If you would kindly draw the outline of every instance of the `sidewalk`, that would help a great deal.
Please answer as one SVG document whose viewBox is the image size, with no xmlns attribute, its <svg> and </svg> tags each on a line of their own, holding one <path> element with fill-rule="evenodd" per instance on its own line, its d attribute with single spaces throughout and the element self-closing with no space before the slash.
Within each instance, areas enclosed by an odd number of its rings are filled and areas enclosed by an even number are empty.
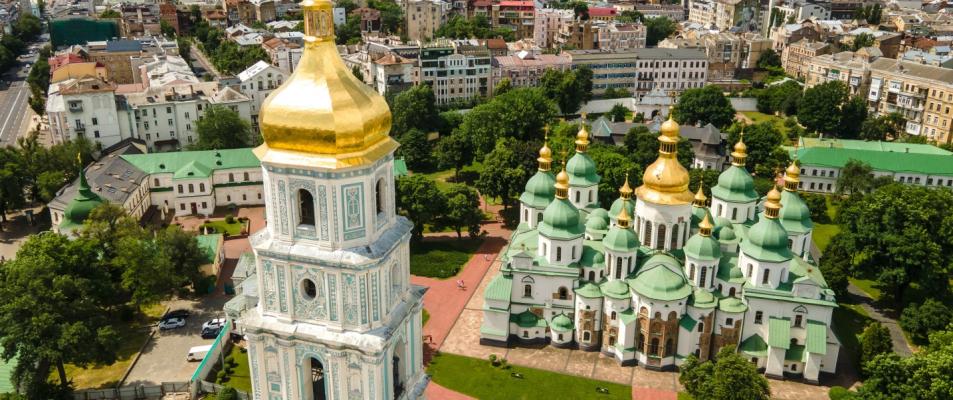
<svg viewBox="0 0 953 400">
<path fill-rule="evenodd" d="M 903 357 L 908 357 L 912 355 L 913 351 L 902 330 L 898 324 L 897 320 L 886 315 L 882 312 L 880 308 L 876 307 L 873 299 L 862 290 L 850 282 L 848 289 L 849 295 L 869 314 L 871 318 L 879 322 L 889 329 L 894 352 Z"/>
</svg>

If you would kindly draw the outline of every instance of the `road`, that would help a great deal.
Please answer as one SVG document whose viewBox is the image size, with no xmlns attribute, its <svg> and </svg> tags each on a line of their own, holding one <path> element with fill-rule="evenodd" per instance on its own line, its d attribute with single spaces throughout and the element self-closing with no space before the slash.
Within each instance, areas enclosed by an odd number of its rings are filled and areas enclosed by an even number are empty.
<svg viewBox="0 0 953 400">
<path fill-rule="evenodd" d="M 26 79 L 30 70 L 24 66 L 26 62 L 32 66 L 38 56 L 34 53 L 33 55 L 24 55 L 16 66 L 2 75 L 3 84 L 0 88 L 0 146 L 16 144 L 16 139 L 25 132 L 29 131 L 30 117 L 33 113 L 29 108 L 30 89 Z M 45 43 L 37 43 L 39 47 Z"/>
</svg>

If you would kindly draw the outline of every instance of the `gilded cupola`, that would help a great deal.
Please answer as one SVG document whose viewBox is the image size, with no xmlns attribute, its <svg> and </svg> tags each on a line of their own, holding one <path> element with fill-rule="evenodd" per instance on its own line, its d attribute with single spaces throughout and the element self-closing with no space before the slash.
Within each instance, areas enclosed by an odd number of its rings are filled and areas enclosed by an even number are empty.
<svg viewBox="0 0 953 400">
<path fill-rule="evenodd" d="M 800 169 L 797 164 L 797 160 L 795 159 L 790 164 L 785 171 L 784 182 L 784 190 L 793 192 L 797 190 L 800 182 L 799 177 L 800 173 Z"/>
<path fill-rule="evenodd" d="M 335 44 L 331 2 L 326 0 L 306 0 L 300 3 L 304 18 L 304 50 L 296 69 L 286 82 L 266 98 L 261 108 L 259 121 L 264 143 L 255 152 L 263 161 L 303 163 L 318 167 L 339 168 L 370 164 L 397 148 L 397 143 L 388 136 L 391 125 L 391 113 L 383 97 L 355 77 L 340 58 Z"/>
<path fill-rule="evenodd" d="M 659 156 L 652 164 L 647 167 L 643 176 L 643 185 L 636 190 L 637 197 L 643 201 L 656 204 L 671 205 L 690 204 L 693 200 L 693 196 L 688 187 L 690 181 L 688 171 L 677 161 L 677 148 L 679 141 L 679 124 L 673 120 L 670 111 L 668 120 L 661 125 L 658 141 L 660 141 Z"/>
<path fill-rule="evenodd" d="M 732 165 L 743 167 L 745 166 L 747 155 L 747 145 L 743 142 L 744 130 L 743 126 L 742 128 L 738 142 L 735 145 L 733 150 L 731 154 L 732 158 Z"/>
</svg>

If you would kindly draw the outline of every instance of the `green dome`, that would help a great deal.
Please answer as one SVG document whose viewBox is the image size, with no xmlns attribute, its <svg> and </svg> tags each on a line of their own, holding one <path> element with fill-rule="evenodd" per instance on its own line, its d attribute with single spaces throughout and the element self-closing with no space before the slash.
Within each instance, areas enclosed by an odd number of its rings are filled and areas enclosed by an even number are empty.
<svg viewBox="0 0 953 400">
<path fill-rule="evenodd" d="M 543 221 L 539 224 L 538 229 L 539 233 L 549 238 L 564 239 L 571 239 L 583 235 L 585 228 L 581 220 L 579 212 L 567 199 L 559 199 L 557 198 L 546 207 L 543 213 Z"/>
<path fill-rule="evenodd" d="M 758 200 L 758 196 L 754 188 L 754 182 L 752 177 L 747 170 L 742 167 L 732 165 L 719 175 L 718 184 L 711 189 L 712 197 L 725 201 L 735 203 L 746 203 Z"/>
<path fill-rule="evenodd" d="M 719 302 L 719 310 L 724 312 L 735 313 L 744 313 L 747 309 L 747 305 L 742 302 L 739 298 L 735 297 L 724 297 Z"/>
<path fill-rule="evenodd" d="M 640 243 L 633 229 L 629 228 L 622 228 L 617 225 L 609 229 L 602 242 L 607 249 L 618 252 L 633 252 L 637 250 Z"/>
<path fill-rule="evenodd" d="M 595 185 L 599 183 L 600 178 L 597 171 L 595 162 L 585 153 L 581 152 L 577 152 L 574 156 L 569 159 L 566 165 L 566 170 L 570 177 L 569 182 L 570 186 L 581 187 L 585 187 Z"/>
<path fill-rule="evenodd" d="M 733 265 L 729 270 L 729 277 L 731 281 L 735 281 L 737 279 L 745 279 L 741 270 L 737 265 Z"/>
<path fill-rule="evenodd" d="M 586 298 L 597 298 L 604 297 L 600 288 L 597 284 L 586 281 L 581 283 L 579 287 L 574 289 L 574 292 L 579 296 Z"/>
<path fill-rule="evenodd" d="M 607 212 L 603 209 L 600 208 L 590 213 L 586 220 L 585 226 L 587 231 L 606 231 L 609 227 L 609 221 Z"/>
<path fill-rule="evenodd" d="M 560 332 L 567 332 L 573 330 L 573 321 L 569 317 L 564 314 L 560 314 L 552 318 L 551 322 L 551 326 L 552 330 Z"/>
<path fill-rule="evenodd" d="M 691 223 L 692 227 L 697 227 L 707 213 L 712 220 L 714 220 L 706 207 L 693 206 L 692 208 Z"/>
<path fill-rule="evenodd" d="M 698 308 L 714 308 L 717 304 L 717 300 L 713 294 L 706 290 L 698 288 L 694 288 L 690 304 L 691 305 Z"/>
<path fill-rule="evenodd" d="M 779 216 L 782 225 L 787 232 L 801 234 L 809 232 L 813 226 L 810 210 L 801 197 L 795 192 L 784 190 L 781 195 L 780 201 L 782 206 Z"/>
<path fill-rule="evenodd" d="M 645 262 L 636 277 L 628 281 L 635 292 L 642 296 L 656 300 L 669 301 L 687 298 L 692 292 L 692 288 L 681 273 L 675 272 L 675 270 L 681 271 L 681 266 L 672 256 L 663 253 L 654 255 Z"/>
<path fill-rule="evenodd" d="M 520 197 L 520 202 L 532 208 L 541 209 L 546 207 L 553 200 L 555 193 L 555 177 L 550 171 L 537 171 L 527 182 L 525 186 L 525 190 Z"/>
<path fill-rule="evenodd" d="M 720 241 L 733 241 L 737 239 L 736 233 L 732 227 L 728 226 L 720 229 L 717 234 Z"/>
<path fill-rule="evenodd" d="M 609 280 L 600 286 L 602 292 L 605 296 L 616 299 L 626 299 L 630 297 L 629 286 L 625 282 L 621 280 L 613 279 L 614 280 Z"/>
<path fill-rule="evenodd" d="M 77 195 L 69 204 L 65 210 L 64 219 L 61 226 L 66 227 L 82 225 L 93 209 L 102 204 L 103 200 L 91 190 L 86 179 L 84 171 L 80 171 L 80 186 Z"/>
<path fill-rule="evenodd" d="M 746 240 L 742 241 L 741 246 L 741 250 L 748 256 L 762 261 L 775 262 L 779 262 L 789 260 L 793 257 L 788 245 L 788 235 L 778 219 L 762 216 L 748 231 Z"/>
<path fill-rule="evenodd" d="M 603 252 L 595 249 L 587 245 L 584 245 L 582 255 L 581 254 L 580 264 L 587 267 L 595 267 L 604 265 L 605 261 L 605 257 Z"/>
<path fill-rule="evenodd" d="M 732 227 L 732 224 L 730 220 L 724 217 L 715 217 L 714 219 L 715 231 L 717 231 L 726 227 Z"/>
<path fill-rule="evenodd" d="M 608 215 L 614 216 L 618 216 L 622 210 L 624 204 L 627 213 L 630 217 L 635 215 L 635 201 L 631 199 L 623 199 L 622 197 L 618 197 L 612 204 L 609 211 L 608 210 Z"/>
<path fill-rule="evenodd" d="M 721 256 L 721 249 L 720 245 L 716 239 L 710 236 L 704 236 L 700 234 L 694 234 L 684 245 L 683 250 L 686 256 L 699 260 L 706 261 L 719 259 Z"/>
</svg>

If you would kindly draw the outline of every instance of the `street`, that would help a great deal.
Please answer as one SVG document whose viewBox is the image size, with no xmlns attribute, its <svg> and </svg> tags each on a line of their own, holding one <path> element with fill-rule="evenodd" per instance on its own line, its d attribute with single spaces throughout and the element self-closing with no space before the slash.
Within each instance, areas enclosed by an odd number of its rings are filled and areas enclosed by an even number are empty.
<svg viewBox="0 0 953 400">
<path fill-rule="evenodd" d="M 18 137 L 31 129 L 29 125 L 32 112 L 29 107 L 30 88 L 26 81 L 30 69 L 25 67 L 25 63 L 34 64 L 37 58 L 36 52 L 22 56 L 16 66 L 2 75 L 4 83 L 0 89 L 0 146 L 15 144 Z M 37 43 L 37 47 L 42 47 L 46 43 Z"/>
</svg>

